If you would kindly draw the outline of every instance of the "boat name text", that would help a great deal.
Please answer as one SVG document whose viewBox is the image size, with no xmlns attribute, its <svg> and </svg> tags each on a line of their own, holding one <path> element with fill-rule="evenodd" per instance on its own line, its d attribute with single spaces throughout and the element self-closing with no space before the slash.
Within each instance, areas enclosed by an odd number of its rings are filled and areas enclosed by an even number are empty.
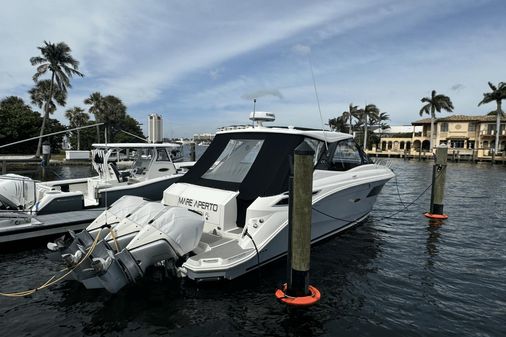
<svg viewBox="0 0 506 337">
<path fill-rule="evenodd" d="M 218 210 L 218 205 L 213 203 L 198 200 L 189 198 L 181 197 L 179 197 L 178 202 L 178 204 L 190 207 L 217 212 Z"/>
</svg>

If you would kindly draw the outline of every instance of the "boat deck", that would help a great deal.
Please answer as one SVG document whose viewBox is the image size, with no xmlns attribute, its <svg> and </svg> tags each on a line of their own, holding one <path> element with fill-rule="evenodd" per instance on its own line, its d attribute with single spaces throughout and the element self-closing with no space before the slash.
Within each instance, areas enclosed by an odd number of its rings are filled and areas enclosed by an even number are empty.
<svg viewBox="0 0 506 337">
<path fill-rule="evenodd" d="M 88 209 L 84 210 L 33 216 L 30 223 L 29 223 L 0 227 L 0 243 L 8 242 L 57 234 L 66 232 L 69 230 L 82 230 L 97 217 L 103 212 L 104 208 L 96 208 L 94 209 Z"/>
</svg>

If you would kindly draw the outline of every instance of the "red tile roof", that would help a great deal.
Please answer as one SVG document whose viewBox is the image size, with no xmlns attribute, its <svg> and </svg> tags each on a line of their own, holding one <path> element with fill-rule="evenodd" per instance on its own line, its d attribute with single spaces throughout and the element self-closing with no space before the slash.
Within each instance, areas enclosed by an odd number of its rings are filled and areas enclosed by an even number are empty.
<svg viewBox="0 0 506 337">
<path fill-rule="evenodd" d="M 467 121 L 474 122 L 496 122 L 496 115 L 483 115 L 479 116 L 461 115 L 452 115 L 447 117 L 437 118 L 435 119 L 435 123 L 440 122 L 463 122 Z M 429 118 L 424 118 L 411 123 L 412 125 L 416 125 L 431 124 L 431 119 Z M 505 121 L 506 119 L 505 116 L 501 117 L 501 121 Z"/>
</svg>

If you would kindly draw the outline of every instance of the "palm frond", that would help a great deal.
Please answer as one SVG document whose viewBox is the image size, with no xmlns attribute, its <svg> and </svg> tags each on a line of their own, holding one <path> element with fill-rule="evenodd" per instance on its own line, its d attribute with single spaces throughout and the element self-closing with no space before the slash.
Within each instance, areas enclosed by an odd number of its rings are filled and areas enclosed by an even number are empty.
<svg viewBox="0 0 506 337">
<path fill-rule="evenodd" d="M 493 91 L 497 91 L 497 87 L 490 82 L 488 82 L 488 84 L 491 90 Z"/>
<path fill-rule="evenodd" d="M 431 115 L 430 109 L 431 105 L 430 103 L 429 103 L 425 105 L 420 109 L 419 114 L 421 116 L 423 116 L 425 114 Z"/>
</svg>

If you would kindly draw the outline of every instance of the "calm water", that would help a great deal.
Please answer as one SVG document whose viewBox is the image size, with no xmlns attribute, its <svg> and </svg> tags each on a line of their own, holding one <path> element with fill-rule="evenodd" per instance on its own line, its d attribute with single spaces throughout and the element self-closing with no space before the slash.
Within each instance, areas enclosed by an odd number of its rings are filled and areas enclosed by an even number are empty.
<svg viewBox="0 0 506 337">
<path fill-rule="evenodd" d="M 429 204 L 430 193 L 426 194 L 407 210 L 388 220 L 382 218 L 402 208 L 395 180 L 386 185 L 369 219 L 359 226 L 312 248 L 311 282 L 321 290 L 323 297 L 318 305 L 302 313 L 288 312 L 284 306 L 276 302 L 273 295 L 276 285 L 285 281 L 285 261 L 280 261 L 232 282 L 205 284 L 165 279 L 152 275 L 141 283 L 123 290 L 113 296 L 103 291 L 88 291 L 76 282 L 64 282 L 28 298 L 12 299 L 0 298 L 0 329 L 2 336 L 132 336 L 155 335 L 200 336 L 238 336 L 259 335 L 282 336 L 379 336 L 436 336 L 493 336 L 506 335 L 506 222 L 506 167 L 487 164 L 450 163 L 448 168 L 447 191 L 444 209 L 451 217 L 442 224 L 430 222 L 422 216 Z M 16 253 L 0 254 L 0 291 L 24 290 L 39 284 L 56 272 L 56 266 L 47 259 L 46 251 L 42 248 Z M 429 185 L 432 162 L 392 160 L 392 167 L 397 174 L 398 187 L 402 202 L 411 202 Z"/>
</svg>

